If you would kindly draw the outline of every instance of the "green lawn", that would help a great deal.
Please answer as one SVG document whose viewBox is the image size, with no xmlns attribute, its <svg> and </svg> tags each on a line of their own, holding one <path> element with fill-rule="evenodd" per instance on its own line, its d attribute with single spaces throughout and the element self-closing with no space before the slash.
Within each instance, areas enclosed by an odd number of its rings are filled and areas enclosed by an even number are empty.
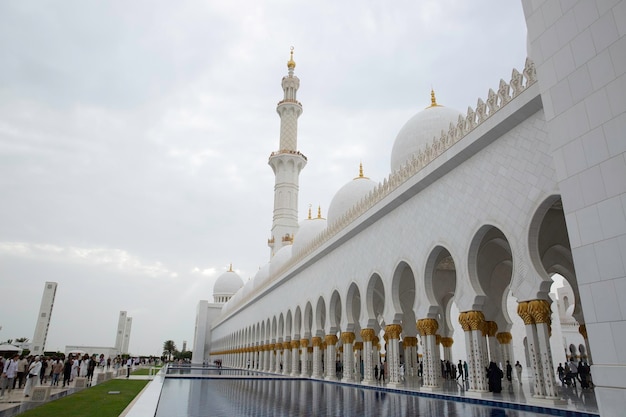
<svg viewBox="0 0 626 417">
<path fill-rule="evenodd" d="M 150 375 L 150 368 L 141 368 L 131 372 L 131 375 Z M 155 373 L 159 371 L 153 371 Z"/>
<path fill-rule="evenodd" d="M 61 416 L 66 417 L 118 417 L 128 405 L 144 387 L 150 381 L 142 380 L 120 380 L 114 379 L 51 402 L 45 404 L 32 410 L 20 414 L 21 417 L 57 417 Z M 108 394 L 109 391 L 119 391 L 119 394 Z"/>
</svg>

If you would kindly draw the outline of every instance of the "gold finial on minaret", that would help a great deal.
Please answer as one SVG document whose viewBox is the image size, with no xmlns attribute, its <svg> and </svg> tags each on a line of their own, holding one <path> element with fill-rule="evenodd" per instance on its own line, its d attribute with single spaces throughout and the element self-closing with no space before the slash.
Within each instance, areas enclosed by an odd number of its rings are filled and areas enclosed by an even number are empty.
<svg viewBox="0 0 626 417">
<path fill-rule="evenodd" d="M 309 204 L 308 214 L 308 218 L 309 220 L 312 219 L 312 213 L 311 208 L 312 210 L 312 204 Z"/>
<path fill-rule="evenodd" d="M 232 263 L 230 263 L 229 267 L 229 271 L 227 272 L 233 272 L 232 265 Z"/>
<path fill-rule="evenodd" d="M 294 60 L 293 59 L 294 48 L 295 47 L 291 46 L 290 51 L 290 59 L 287 64 L 288 68 L 288 69 L 292 70 L 295 68 L 296 64 Z"/>
<path fill-rule="evenodd" d="M 322 206 L 318 205 L 318 210 L 317 217 L 318 219 L 322 219 L 321 212 L 321 207 Z"/>
</svg>

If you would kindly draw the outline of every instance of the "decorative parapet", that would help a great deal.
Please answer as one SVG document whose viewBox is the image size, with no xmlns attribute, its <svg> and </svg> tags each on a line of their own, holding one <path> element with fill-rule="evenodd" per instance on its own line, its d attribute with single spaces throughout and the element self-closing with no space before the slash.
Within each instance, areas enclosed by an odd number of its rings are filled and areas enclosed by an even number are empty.
<svg viewBox="0 0 626 417">
<path fill-rule="evenodd" d="M 460 115 L 456 124 L 450 123 L 447 133 L 442 130 L 440 136 L 436 137 L 398 170 L 393 172 L 338 219 L 327 227 L 308 244 L 292 254 L 291 259 L 273 273 L 262 287 L 267 287 L 284 273 L 320 247 L 344 229 L 359 217 L 394 191 L 401 185 L 414 176 L 437 158 L 500 110 L 537 81 L 535 65 L 531 59 L 527 58 L 522 73 L 513 68 L 511 79 L 508 84 L 501 78 L 497 92 L 490 88 L 486 102 L 479 98 L 475 110 L 469 105 L 465 117 Z M 298 151 L 281 150 L 271 154 L 270 158 L 275 155 L 283 153 L 297 154 L 307 158 Z M 251 293 L 239 301 L 239 306 L 254 297 L 255 293 Z"/>
</svg>

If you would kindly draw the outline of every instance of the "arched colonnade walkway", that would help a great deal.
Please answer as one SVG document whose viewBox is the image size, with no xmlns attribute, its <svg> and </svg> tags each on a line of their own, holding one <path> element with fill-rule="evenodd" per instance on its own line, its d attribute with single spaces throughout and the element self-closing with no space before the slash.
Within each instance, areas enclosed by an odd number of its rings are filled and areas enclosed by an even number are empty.
<svg viewBox="0 0 626 417">
<path fill-rule="evenodd" d="M 550 275 L 557 273 L 563 276 L 573 288 L 575 296 L 574 314 L 586 343 L 586 351 L 590 352 L 560 197 L 556 195 L 548 198 L 536 209 L 528 230 L 528 255 L 532 262 L 529 273 L 542 277 L 539 286 L 531 290 L 538 298 L 517 300 L 517 310 L 511 313 L 507 308 L 507 297 L 528 282 L 516 277 L 516 256 L 503 230 L 487 223 L 474 234 L 467 254 L 453 254 L 443 245 L 436 245 L 426 258 L 426 263 L 420 268 L 400 260 L 390 278 L 373 273 L 362 287 L 351 281 L 343 293 L 336 288 L 329 297 L 320 296 L 302 304 L 277 306 L 276 315 L 262 318 L 213 341 L 210 360 L 220 359 L 225 366 L 321 379 L 376 385 L 375 370 L 384 356 L 387 385 L 400 387 L 404 384 L 401 372 L 401 364 L 406 378 L 417 377 L 421 360 L 423 390 L 439 390 L 442 385 L 441 361 L 467 360 L 470 392 L 488 392 L 488 383 L 485 370 L 491 361 L 504 365 L 519 360 L 527 364 L 535 398 L 558 399 L 550 340 L 551 334 Z M 451 317 L 452 304 L 461 296 L 459 282 L 464 276 L 476 293 L 471 310 L 461 311 L 457 317 Z M 524 322 L 524 340 L 513 340 L 511 314 L 518 314 Z M 453 358 L 451 346 L 460 339 L 465 347 L 465 358 Z M 525 343 L 526 359 L 513 357 L 512 343 Z M 423 291 L 428 303 L 418 306 L 417 290 Z M 463 335 L 455 335 L 453 321 L 459 321 Z"/>
</svg>

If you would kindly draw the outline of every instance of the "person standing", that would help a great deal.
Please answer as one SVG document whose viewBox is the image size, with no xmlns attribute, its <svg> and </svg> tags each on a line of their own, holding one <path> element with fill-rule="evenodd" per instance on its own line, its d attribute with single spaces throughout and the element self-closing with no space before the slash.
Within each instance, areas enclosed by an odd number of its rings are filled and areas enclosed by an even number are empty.
<svg viewBox="0 0 626 417">
<path fill-rule="evenodd" d="M 127 369 L 127 377 L 125 378 L 129 378 L 133 362 L 132 358 L 129 357 L 126 363 Z"/>
<path fill-rule="evenodd" d="M 52 379 L 51 386 L 58 386 L 59 382 L 59 378 L 61 374 L 63 371 L 64 365 L 62 360 L 58 358 L 56 358 L 52 366 Z"/>
<path fill-rule="evenodd" d="M 463 362 L 464 376 L 464 381 L 467 381 L 468 379 L 468 365 L 466 361 Z"/>
<path fill-rule="evenodd" d="M 27 375 L 27 379 L 24 390 L 24 396 L 29 397 L 33 387 L 38 383 L 42 367 L 41 361 L 39 356 L 35 356 L 34 360 L 29 366 Z"/>
<path fill-rule="evenodd" d="M 512 383 L 512 367 L 510 363 L 511 362 L 507 360 L 506 363 L 506 377 L 509 384 L 510 386 Z"/>
<path fill-rule="evenodd" d="M 520 385 L 522 385 L 522 365 L 518 362 L 520 361 L 516 361 L 515 367 L 517 375 L 518 380 Z"/>
<path fill-rule="evenodd" d="M 69 355 L 67 359 L 65 361 L 63 368 L 63 387 L 68 386 L 70 385 L 71 379 L 71 375 L 72 371 L 73 363 L 71 355 Z"/>
<path fill-rule="evenodd" d="M 14 386 L 15 379 L 17 375 L 18 366 L 19 360 L 19 355 L 16 354 L 12 359 L 6 360 L 4 365 L 1 379 L 0 384 L 1 391 L 0 392 L 0 398 L 3 398 L 4 396 L 5 389 L 8 389 L 8 395 L 9 397 Z"/>
<path fill-rule="evenodd" d="M 461 360 L 459 360 L 457 367 L 458 371 L 458 375 L 456 379 L 461 378 L 463 382 L 464 380 L 464 374 L 463 365 Z"/>
<path fill-rule="evenodd" d="M 18 378 L 14 379 L 14 384 L 13 386 L 14 390 L 17 382 L 17 384 L 19 389 L 24 388 L 22 387 L 26 384 L 25 383 L 26 372 L 28 368 L 28 359 L 23 356 L 21 356 L 19 361 L 18 364 L 18 368 L 17 377 Z"/>
</svg>

